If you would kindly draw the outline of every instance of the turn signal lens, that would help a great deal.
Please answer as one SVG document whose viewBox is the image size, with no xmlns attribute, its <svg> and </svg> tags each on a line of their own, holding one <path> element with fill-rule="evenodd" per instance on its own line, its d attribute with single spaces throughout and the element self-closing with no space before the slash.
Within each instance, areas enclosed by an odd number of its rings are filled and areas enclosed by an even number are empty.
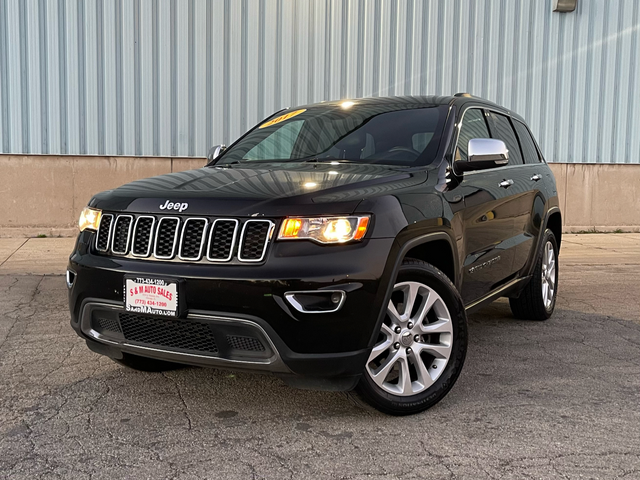
<svg viewBox="0 0 640 480">
<path fill-rule="evenodd" d="M 99 227 L 102 213 L 101 210 L 85 207 L 82 211 L 79 220 L 79 228 L 81 232 L 85 230 L 92 230 L 97 231 Z"/>
<path fill-rule="evenodd" d="M 296 239 L 306 239 L 325 244 L 338 243 L 343 243 L 354 240 L 361 240 L 366 233 L 370 217 L 366 216 L 359 217 L 355 216 L 347 217 L 322 217 L 300 218 L 288 218 L 283 223 L 278 236 L 279 240 Z"/>
<path fill-rule="evenodd" d="M 298 234 L 302 225 L 302 219 L 292 218 L 290 219 L 286 219 L 284 222 L 281 233 L 281 237 L 291 238 L 295 238 Z"/>
</svg>

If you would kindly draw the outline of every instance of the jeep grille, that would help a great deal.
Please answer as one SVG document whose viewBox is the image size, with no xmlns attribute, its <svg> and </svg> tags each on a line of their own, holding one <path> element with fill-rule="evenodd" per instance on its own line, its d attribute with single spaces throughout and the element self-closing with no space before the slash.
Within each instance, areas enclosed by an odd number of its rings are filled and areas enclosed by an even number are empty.
<svg viewBox="0 0 640 480">
<path fill-rule="evenodd" d="M 124 215 L 104 214 L 96 238 L 95 248 L 100 253 L 151 259 L 197 262 L 202 261 L 221 263 L 256 263 L 264 260 L 275 224 L 272 220 L 254 219 L 244 220 L 223 218 L 169 217 L 146 215 Z"/>
</svg>

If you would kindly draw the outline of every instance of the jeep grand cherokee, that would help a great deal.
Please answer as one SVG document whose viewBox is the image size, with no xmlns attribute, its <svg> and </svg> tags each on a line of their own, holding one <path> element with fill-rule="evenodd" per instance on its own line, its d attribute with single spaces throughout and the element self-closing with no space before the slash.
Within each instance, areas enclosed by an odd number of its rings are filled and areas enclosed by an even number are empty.
<svg viewBox="0 0 640 480">
<path fill-rule="evenodd" d="M 463 93 L 449 97 L 392 97 L 314 104 L 280 111 L 251 129 L 228 148 L 214 147 L 204 168 L 139 180 L 94 196 L 80 216 L 80 234 L 70 258 L 67 275 L 72 326 L 92 350 L 134 369 L 161 370 L 184 364 L 271 372 L 296 387 L 342 390 L 386 413 L 399 415 L 420 412 L 439 402 L 451 389 L 462 369 L 468 344 L 466 313 L 498 298 L 507 296 L 515 317 L 543 321 L 551 316 L 556 301 L 561 223 L 555 180 L 523 118 L 493 103 Z"/>
</svg>

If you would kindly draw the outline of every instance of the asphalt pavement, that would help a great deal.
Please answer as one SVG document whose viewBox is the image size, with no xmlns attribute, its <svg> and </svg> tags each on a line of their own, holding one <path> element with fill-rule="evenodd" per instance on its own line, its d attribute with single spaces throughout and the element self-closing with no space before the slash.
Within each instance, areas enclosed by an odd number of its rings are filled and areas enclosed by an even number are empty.
<svg viewBox="0 0 640 480">
<path fill-rule="evenodd" d="M 506 301 L 502 300 L 469 317 L 470 342 L 466 364 L 457 384 L 441 403 L 421 415 L 397 418 L 358 408 L 344 394 L 290 389 L 272 376 L 193 368 L 161 373 L 142 373 L 129 370 L 88 350 L 69 326 L 66 285 L 62 273 L 71 239 L 0 240 L 0 478 L 23 479 L 57 478 L 84 479 L 254 479 L 579 478 L 640 478 L 640 234 L 565 235 L 560 262 L 559 298 L 554 316 L 547 322 L 514 321 Z"/>
</svg>

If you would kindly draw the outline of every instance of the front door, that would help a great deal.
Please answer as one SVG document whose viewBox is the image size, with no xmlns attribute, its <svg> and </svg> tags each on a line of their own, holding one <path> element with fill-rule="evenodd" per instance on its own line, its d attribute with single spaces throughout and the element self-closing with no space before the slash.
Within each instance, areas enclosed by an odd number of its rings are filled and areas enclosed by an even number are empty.
<svg viewBox="0 0 640 480">
<path fill-rule="evenodd" d="M 520 195 L 527 186 L 521 186 L 514 177 L 521 165 L 515 164 L 519 159 L 518 155 L 507 166 L 464 173 L 461 182 L 453 188 L 451 193 L 457 193 L 463 197 L 464 207 L 460 213 L 464 231 L 462 248 L 463 274 L 461 292 L 464 303 L 468 304 L 480 298 L 509 280 L 514 272 L 513 267 L 514 254 L 517 240 L 516 217 L 520 214 L 518 203 Z M 466 159 L 468 141 L 473 138 L 491 138 L 485 112 L 477 107 L 465 110 L 455 151 L 456 159 Z"/>
</svg>

